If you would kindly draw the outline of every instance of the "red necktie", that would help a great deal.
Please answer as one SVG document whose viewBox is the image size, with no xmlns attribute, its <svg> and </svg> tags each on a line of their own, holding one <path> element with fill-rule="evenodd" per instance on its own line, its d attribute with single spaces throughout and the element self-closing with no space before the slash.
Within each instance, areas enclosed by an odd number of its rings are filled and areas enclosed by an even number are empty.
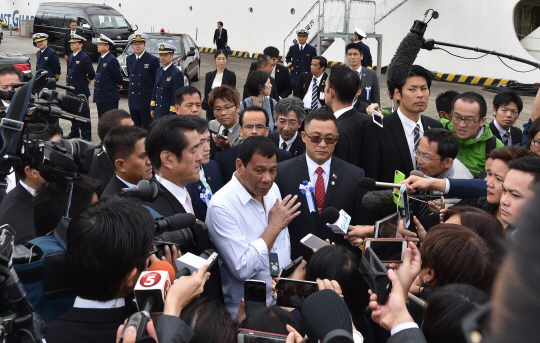
<svg viewBox="0 0 540 343">
<path fill-rule="evenodd" d="M 320 167 L 318 167 L 316 171 L 318 175 L 316 182 L 315 189 L 315 197 L 317 208 L 319 214 L 320 216 L 323 207 L 325 196 L 325 189 L 324 180 L 322 174 L 325 171 Z"/>
</svg>

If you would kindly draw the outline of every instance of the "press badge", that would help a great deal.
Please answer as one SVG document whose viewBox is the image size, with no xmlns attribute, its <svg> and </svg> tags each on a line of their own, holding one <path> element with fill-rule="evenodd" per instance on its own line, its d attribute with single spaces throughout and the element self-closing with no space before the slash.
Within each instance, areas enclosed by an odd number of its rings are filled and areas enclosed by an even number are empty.
<svg viewBox="0 0 540 343">
<path fill-rule="evenodd" d="M 167 77 L 166 81 L 169 82 L 171 79 L 171 77 Z"/>
<path fill-rule="evenodd" d="M 48 57 L 44 57 L 45 60 L 48 60 Z"/>
<path fill-rule="evenodd" d="M 144 68 L 149 68 L 149 64 L 144 64 Z"/>
<path fill-rule="evenodd" d="M 80 62 L 81 61 L 76 61 L 76 64 L 79 64 Z"/>
<path fill-rule="evenodd" d="M 103 63 L 103 65 L 101 66 L 106 67 L 107 65 L 107 63 Z"/>
</svg>

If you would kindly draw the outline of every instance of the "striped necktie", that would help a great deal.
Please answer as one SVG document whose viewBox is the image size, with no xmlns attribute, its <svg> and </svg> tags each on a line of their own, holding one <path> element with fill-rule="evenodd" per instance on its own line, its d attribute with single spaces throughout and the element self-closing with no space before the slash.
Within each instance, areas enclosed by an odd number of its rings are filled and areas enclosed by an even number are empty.
<svg viewBox="0 0 540 343">
<path fill-rule="evenodd" d="M 312 111 L 313 111 L 319 108 L 320 105 L 318 99 L 318 95 L 317 82 L 315 77 L 313 77 L 312 93 L 311 110 Z"/>
</svg>

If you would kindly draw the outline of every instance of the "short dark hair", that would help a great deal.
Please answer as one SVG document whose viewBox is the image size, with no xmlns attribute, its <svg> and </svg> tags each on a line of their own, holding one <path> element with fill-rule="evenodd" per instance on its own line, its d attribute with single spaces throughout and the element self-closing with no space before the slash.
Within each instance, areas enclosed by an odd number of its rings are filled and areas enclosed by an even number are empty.
<svg viewBox="0 0 540 343">
<path fill-rule="evenodd" d="M 215 99 L 220 99 L 227 100 L 233 102 L 236 107 L 240 104 L 240 95 L 236 88 L 228 85 L 222 85 L 222 86 L 215 88 L 209 93 L 208 102 L 211 108 L 213 108 Z"/>
<path fill-rule="evenodd" d="M 99 118 L 97 132 L 98 130 L 98 136 L 103 143 L 108 132 L 115 127 L 120 126 L 120 122 L 124 119 L 131 118 L 130 114 L 124 110 L 120 109 L 114 109 L 106 112 Z"/>
<path fill-rule="evenodd" d="M 260 70 L 261 68 L 266 66 L 271 63 L 269 60 L 270 56 L 269 56 L 265 54 L 260 54 L 262 55 L 259 55 L 256 62 L 257 68 L 257 70 Z"/>
<path fill-rule="evenodd" d="M 529 146 L 534 143 L 533 142 L 534 137 L 540 132 L 540 118 L 538 118 L 534 121 L 533 121 L 529 129 L 528 140 L 528 144 Z"/>
<path fill-rule="evenodd" d="M 325 67 L 324 68 L 325 71 L 327 67 L 327 63 L 328 63 L 326 58 L 322 56 L 317 56 L 313 57 L 314 60 L 318 60 L 321 67 Z"/>
<path fill-rule="evenodd" d="M 441 94 L 437 95 L 436 100 L 435 99 L 437 113 L 443 111 L 451 115 L 453 102 L 455 98 L 455 97 L 459 95 L 459 93 L 455 91 L 451 90 L 440 93 Z"/>
<path fill-rule="evenodd" d="M 204 297 L 197 298 L 188 304 L 182 311 L 180 317 L 192 330 L 194 335 L 190 342 L 194 343 L 215 342 L 231 343 L 236 342 L 236 329 L 231 317 L 224 303 L 216 299 Z"/>
<path fill-rule="evenodd" d="M 425 131 L 424 136 L 428 138 L 428 142 L 438 142 L 437 154 L 441 156 L 441 159 L 452 158 L 450 159 L 455 159 L 459 151 L 459 147 L 458 142 L 453 133 L 448 130 L 441 128 L 435 128 Z"/>
<path fill-rule="evenodd" d="M 13 66 L 9 65 L 5 66 L 0 67 L 0 77 L 6 75 L 10 74 L 14 74 L 18 76 L 19 80 L 19 82 L 22 82 L 23 80 L 23 73 L 17 68 Z"/>
<path fill-rule="evenodd" d="M 43 236 L 55 229 L 66 212 L 69 195 L 69 185 L 65 183 L 55 182 L 45 182 L 39 186 L 33 198 L 34 223 L 37 236 Z M 80 178 L 74 179 L 69 212 L 69 217 L 72 218 L 84 209 L 92 204 L 93 197 L 101 186 L 101 182 L 82 174 Z"/>
<path fill-rule="evenodd" d="M 272 58 L 279 58 L 279 51 L 276 47 L 272 46 L 268 46 L 270 47 L 266 47 L 263 51 L 263 54 L 266 55 L 270 56 Z"/>
<path fill-rule="evenodd" d="M 74 19 L 71 19 L 70 21 L 70 25 L 72 23 L 76 23 L 78 22 Z"/>
<path fill-rule="evenodd" d="M 246 90 L 250 96 L 259 96 L 263 89 L 270 76 L 269 74 L 265 72 L 260 70 L 256 70 L 249 74 L 246 83 Z"/>
<path fill-rule="evenodd" d="M 509 168 L 512 169 L 518 170 L 523 172 L 528 173 L 533 175 L 533 181 L 529 185 L 529 189 L 534 189 L 540 182 L 540 156 L 527 156 L 525 157 L 518 158 L 509 162 Z"/>
<path fill-rule="evenodd" d="M 223 54 L 226 58 L 227 60 L 228 58 L 228 54 L 226 50 L 224 49 L 217 49 L 214 54 L 214 59 L 215 59 L 221 54 Z"/>
<path fill-rule="evenodd" d="M 278 152 L 277 148 L 273 142 L 269 138 L 262 136 L 250 136 L 240 144 L 238 151 L 238 155 L 244 166 L 247 166 L 250 161 L 255 154 L 259 154 L 264 157 L 271 158 L 275 156 L 277 161 Z"/>
<path fill-rule="evenodd" d="M 222 27 L 223 26 L 223 22 L 222 21 L 218 21 L 218 25 L 219 23 Z"/>
<path fill-rule="evenodd" d="M 413 65 L 409 74 L 407 78 L 403 84 L 398 84 L 394 81 L 390 80 L 387 80 L 388 89 L 393 96 L 396 87 L 401 95 L 402 93 L 402 89 L 406 82 L 408 78 L 417 76 L 419 77 L 423 77 L 426 81 L 429 90 L 430 89 L 433 77 L 430 71 L 421 66 L 417 65 Z"/>
<path fill-rule="evenodd" d="M 500 108 L 499 107 L 508 105 L 512 102 L 514 102 L 518 108 L 518 114 L 522 112 L 523 106 L 523 102 L 520 96 L 515 91 L 511 90 L 506 90 L 502 92 L 497 94 L 496 94 L 493 100 L 493 106 L 496 110 Z"/>
<path fill-rule="evenodd" d="M 358 50 L 361 55 L 363 54 L 363 49 L 361 45 L 355 42 L 350 42 L 352 43 L 347 44 L 346 49 L 346 55 L 350 49 L 354 49 Z"/>
<path fill-rule="evenodd" d="M 48 124 L 42 123 L 30 123 L 26 124 L 28 137 L 29 140 L 36 139 L 36 140 L 49 141 L 55 136 L 57 135 L 61 137 L 63 136 L 63 131 L 61 127 L 57 124 L 53 124 L 49 123 Z"/>
<path fill-rule="evenodd" d="M 327 80 L 327 84 L 329 89 L 334 89 L 337 98 L 340 102 L 345 103 L 352 103 L 360 87 L 361 83 L 360 78 L 357 72 L 346 66 L 336 66 L 332 71 Z"/>
<path fill-rule="evenodd" d="M 477 103 L 479 106 L 479 111 L 480 119 L 486 117 L 487 113 L 487 105 L 485 100 L 483 96 L 478 93 L 474 92 L 465 92 L 460 94 L 455 98 L 453 102 L 452 107 L 453 109 L 455 107 L 455 103 L 459 100 L 472 104 Z"/>
<path fill-rule="evenodd" d="M 297 115 L 299 122 L 303 122 L 307 113 L 305 112 L 303 100 L 297 97 L 293 97 L 291 98 L 285 98 L 280 100 L 277 104 L 275 108 L 275 114 L 276 120 L 281 115 L 286 115 L 292 111 Z"/>
<path fill-rule="evenodd" d="M 316 110 L 309 113 L 306 117 L 304 123 L 304 127 L 307 128 L 312 120 L 328 121 L 332 121 L 336 126 L 337 129 L 337 121 L 333 113 L 328 110 L 324 108 L 320 108 Z"/>
<path fill-rule="evenodd" d="M 190 86 L 185 86 L 176 90 L 175 95 L 175 105 L 181 105 L 184 99 L 184 94 L 186 94 L 191 95 L 197 93 L 201 98 L 201 93 L 197 88 Z"/>
<path fill-rule="evenodd" d="M 147 132 L 145 129 L 135 126 L 118 126 L 109 131 L 103 143 L 106 147 L 107 151 L 107 155 L 115 171 L 116 170 L 115 161 L 120 158 L 128 160 L 135 150 L 136 143 L 147 136 Z"/>
<path fill-rule="evenodd" d="M 258 106 L 250 106 L 245 109 L 239 114 L 239 124 L 241 128 L 243 125 L 243 118 L 246 112 L 262 112 L 265 116 L 266 127 L 270 126 L 269 125 L 269 115 L 267 111 L 262 107 Z"/>
<path fill-rule="evenodd" d="M 240 324 L 240 328 L 277 334 L 288 335 L 288 332 L 286 328 L 287 324 L 291 326 L 303 337 L 305 334 L 300 320 L 290 312 L 285 310 L 278 306 L 272 307 L 265 307 L 258 309 L 252 313 Z"/>
<path fill-rule="evenodd" d="M 105 301 L 117 298 L 124 278 L 135 268 L 141 271 L 146 267 L 146 263 L 151 247 L 154 230 L 154 219 L 148 210 L 137 203 L 134 199 L 113 196 L 103 198 L 95 204 L 91 205 L 72 219 L 67 231 L 67 259 L 70 266 L 78 296 L 90 300 Z"/>
<path fill-rule="evenodd" d="M 158 119 L 151 124 L 149 130 L 145 144 L 146 151 L 154 169 L 155 170 L 159 170 L 162 166 L 160 155 L 162 151 L 166 150 L 175 154 L 179 162 L 181 162 L 182 152 L 189 144 L 189 143 L 184 133 L 186 131 L 197 130 L 197 124 L 184 116 L 170 115 Z"/>
</svg>

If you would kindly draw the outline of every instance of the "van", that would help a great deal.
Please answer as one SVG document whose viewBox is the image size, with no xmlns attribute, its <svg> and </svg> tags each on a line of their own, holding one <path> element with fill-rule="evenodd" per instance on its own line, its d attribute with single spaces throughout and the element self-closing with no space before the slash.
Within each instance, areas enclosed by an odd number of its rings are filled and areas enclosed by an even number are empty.
<svg viewBox="0 0 540 343">
<path fill-rule="evenodd" d="M 137 30 L 137 27 L 132 27 L 120 12 L 107 5 L 59 2 L 46 2 L 40 4 L 34 19 L 34 33 L 44 33 L 49 34 L 48 45 L 59 53 L 64 54 L 66 35 L 70 35 L 70 30 L 69 25 L 72 20 L 76 20 L 78 25 L 77 34 L 88 40 L 84 44 L 83 49 L 93 60 L 97 60 L 100 55 L 97 51 L 97 45 L 93 42 L 96 42 L 101 34 L 103 34 L 115 42 L 114 48 L 120 48 L 124 49 L 128 44 L 128 37 Z"/>
</svg>

